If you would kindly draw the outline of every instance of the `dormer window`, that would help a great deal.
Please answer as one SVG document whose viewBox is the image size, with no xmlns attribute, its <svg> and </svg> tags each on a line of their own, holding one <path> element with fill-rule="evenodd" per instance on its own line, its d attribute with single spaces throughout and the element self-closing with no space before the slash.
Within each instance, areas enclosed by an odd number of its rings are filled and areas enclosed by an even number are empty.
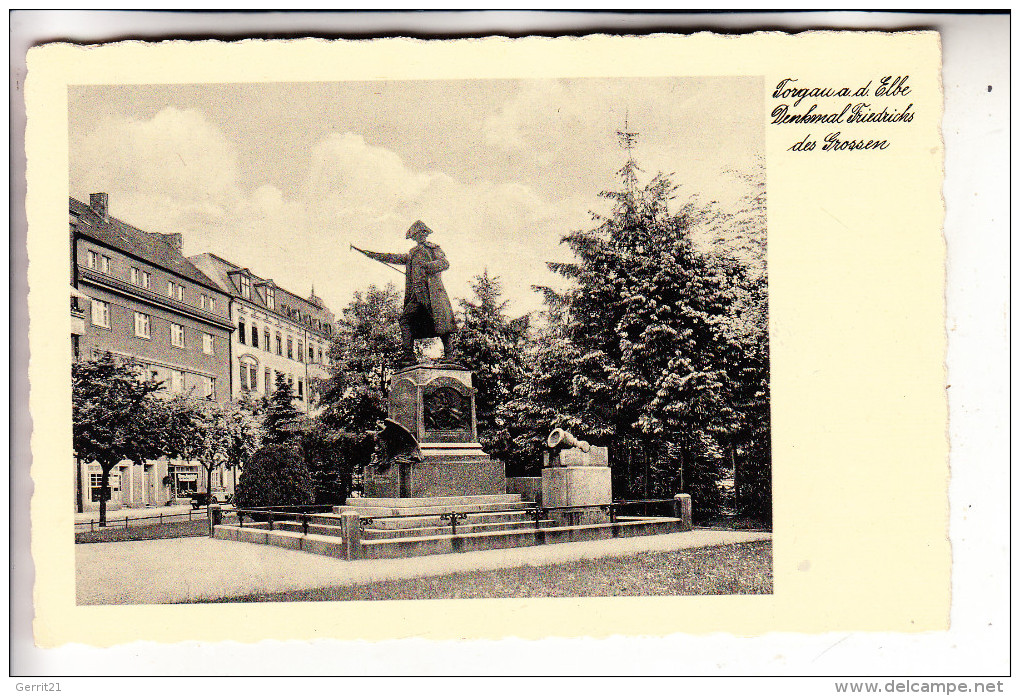
<svg viewBox="0 0 1020 696">
<path fill-rule="evenodd" d="M 275 292 L 274 288 L 267 286 L 265 291 L 266 295 L 266 305 L 268 309 L 275 309 Z"/>
<path fill-rule="evenodd" d="M 251 282 L 249 278 L 244 275 L 240 275 L 240 292 L 242 297 L 246 299 L 251 299 Z"/>
</svg>

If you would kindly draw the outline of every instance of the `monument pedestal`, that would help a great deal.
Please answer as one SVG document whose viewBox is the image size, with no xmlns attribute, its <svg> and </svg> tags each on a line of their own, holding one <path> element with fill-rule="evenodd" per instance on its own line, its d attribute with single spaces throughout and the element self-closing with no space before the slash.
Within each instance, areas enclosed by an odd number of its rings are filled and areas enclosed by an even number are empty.
<svg viewBox="0 0 1020 696">
<path fill-rule="evenodd" d="M 423 366 L 419 365 L 395 373 L 391 380 L 388 409 L 388 417 L 410 432 L 419 443 L 420 457 L 394 464 L 383 470 L 366 471 L 364 484 L 366 496 L 384 498 L 407 498 L 505 494 L 506 478 L 503 464 L 485 453 L 478 441 L 475 411 L 475 391 L 470 370 L 454 365 Z"/>
<path fill-rule="evenodd" d="M 612 503 L 611 471 L 608 465 L 608 450 L 603 447 L 592 447 L 587 452 L 574 448 L 558 450 L 551 455 L 545 452 L 542 474 L 542 505 L 549 508 L 576 506 L 591 506 L 572 510 L 551 510 L 549 516 L 560 524 L 567 525 L 601 524 L 609 521 L 608 508 L 602 507 Z"/>
</svg>

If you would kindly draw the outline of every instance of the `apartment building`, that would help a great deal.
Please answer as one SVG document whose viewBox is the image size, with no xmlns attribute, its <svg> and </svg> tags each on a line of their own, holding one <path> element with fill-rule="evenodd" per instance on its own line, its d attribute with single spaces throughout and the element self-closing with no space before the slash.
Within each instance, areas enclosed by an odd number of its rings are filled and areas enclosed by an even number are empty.
<svg viewBox="0 0 1020 696">
<path fill-rule="evenodd" d="M 230 366 L 234 398 L 246 392 L 252 395 L 268 395 L 273 391 L 277 374 L 283 374 L 292 387 L 295 397 L 295 407 L 313 416 L 316 411 L 315 385 L 318 379 L 327 377 L 328 351 L 334 332 L 335 316 L 312 291 L 306 299 L 279 286 L 272 280 L 257 275 L 248 269 L 209 252 L 189 257 L 189 261 L 217 283 L 221 290 L 231 298 L 230 315 L 233 326 Z"/>
<path fill-rule="evenodd" d="M 182 255 L 180 234 L 149 233 L 110 216 L 107 194 L 91 194 L 89 205 L 70 197 L 69 212 L 72 265 L 72 347 L 76 359 L 95 359 L 107 352 L 138 362 L 154 377 L 164 382 L 165 394 L 184 394 L 221 402 L 231 399 L 230 346 L 234 323 L 230 316 L 230 296 Z M 211 481 L 204 480 L 205 472 L 196 462 L 162 459 L 135 466 L 125 461 L 112 472 L 110 508 L 158 505 L 183 501 L 189 492 L 207 490 L 207 486 L 232 488 L 234 478 L 221 469 L 213 472 Z M 98 508 L 100 470 L 99 465 L 75 462 L 76 510 Z"/>
</svg>

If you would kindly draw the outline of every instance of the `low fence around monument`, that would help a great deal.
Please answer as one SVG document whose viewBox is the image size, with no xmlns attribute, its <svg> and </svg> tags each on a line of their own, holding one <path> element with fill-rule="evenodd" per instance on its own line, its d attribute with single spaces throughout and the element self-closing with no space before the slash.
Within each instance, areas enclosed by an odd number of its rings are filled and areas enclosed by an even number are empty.
<svg viewBox="0 0 1020 696">
<path fill-rule="evenodd" d="M 671 499 L 622 500 L 610 503 L 566 506 L 514 505 L 498 506 L 476 511 L 449 510 L 425 515 L 365 515 L 363 511 L 349 509 L 336 514 L 315 511 L 321 506 L 261 507 L 222 510 L 216 505 L 210 509 L 209 534 L 215 538 L 277 545 L 345 559 L 381 558 L 534 545 L 567 541 L 585 541 L 691 529 L 690 495 L 681 495 Z M 513 513 L 512 519 L 493 520 L 492 515 L 505 515 Z M 407 520 L 410 524 L 381 524 L 388 520 Z M 420 531 L 406 535 L 400 532 L 404 529 Z M 627 515 L 628 510 L 635 510 L 638 515 Z"/>
<path fill-rule="evenodd" d="M 673 517 L 683 520 L 690 520 L 689 496 L 678 496 L 670 499 L 621 500 L 600 504 L 564 506 L 540 506 L 494 508 L 484 511 L 484 514 L 494 514 L 520 512 L 534 521 L 536 528 L 540 528 L 542 520 L 548 520 L 557 513 L 566 513 L 598 511 L 607 515 L 610 524 L 615 524 L 620 518 L 619 510 L 639 508 L 642 512 L 641 517 Z M 225 516 L 236 516 L 236 526 L 244 527 L 246 517 L 255 525 L 265 524 L 267 529 L 273 531 L 278 522 L 294 522 L 300 524 L 303 535 L 308 534 L 310 525 L 319 519 L 336 527 L 337 513 L 316 512 L 317 509 L 332 509 L 331 505 L 306 505 L 302 506 L 271 506 L 248 508 L 220 509 L 214 505 L 210 510 L 210 535 L 215 525 L 226 524 Z M 440 521 L 448 523 L 451 534 L 456 535 L 458 522 L 467 519 L 468 512 L 448 512 L 437 516 Z M 407 515 L 360 515 L 356 514 L 361 528 L 371 526 L 376 520 L 397 519 L 406 519 Z M 687 499 L 685 508 L 683 498 Z"/>
</svg>

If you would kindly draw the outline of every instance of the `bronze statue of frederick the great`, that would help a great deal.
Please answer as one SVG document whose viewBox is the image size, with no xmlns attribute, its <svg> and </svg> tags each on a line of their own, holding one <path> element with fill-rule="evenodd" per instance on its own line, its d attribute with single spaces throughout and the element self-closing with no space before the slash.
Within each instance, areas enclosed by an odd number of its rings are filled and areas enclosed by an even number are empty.
<svg viewBox="0 0 1020 696">
<path fill-rule="evenodd" d="M 449 263 L 440 247 L 426 239 L 433 232 L 419 219 L 408 230 L 404 238 L 415 241 L 416 246 L 406 253 L 398 254 L 368 251 L 353 247 L 358 251 L 378 261 L 406 266 L 404 306 L 399 322 L 403 349 L 401 364 L 412 365 L 417 362 L 414 351 L 414 339 L 440 337 L 444 347 L 444 357 L 449 357 L 451 349 L 451 336 L 457 329 L 451 303 L 441 279 L 440 273 L 449 268 Z"/>
</svg>

